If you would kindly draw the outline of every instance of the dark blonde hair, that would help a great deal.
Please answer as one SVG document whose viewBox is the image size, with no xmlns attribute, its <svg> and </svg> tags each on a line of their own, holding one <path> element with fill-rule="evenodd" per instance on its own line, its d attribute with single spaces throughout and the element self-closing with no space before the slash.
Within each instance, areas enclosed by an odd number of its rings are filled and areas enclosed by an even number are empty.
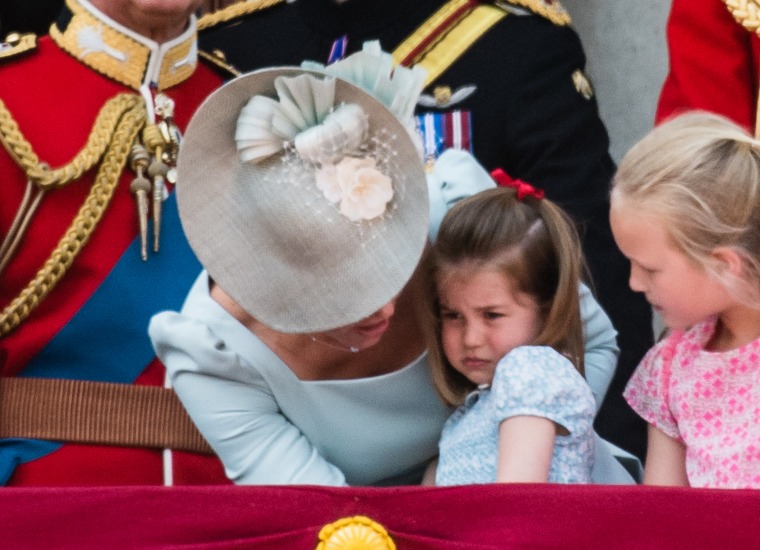
<svg viewBox="0 0 760 550">
<path fill-rule="evenodd" d="M 578 235 L 569 217 L 556 205 L 548 200 L 529 197 L 518 201 L 514 188 L 497 188 L 481 192 L 456 204 L 444 217 L 435 243 L 427 250 L 424 263 L 425 290 L 425 328 L 433 379 L 440 396 L 449 405 L 461 405 L 466 395 L 476 386 L 452 367 L 442 350 L 437 282 L 443 276 L 466 265 L 496 270 L 513 280 L 518 291 L 530 295 L 539 306 L 543 323 L 540 333 L 532 344 L 550 346 L 570 359 L 579 371 L 583 374 L 583 331 L 580 314 L 579 286 L 584 264 Z"/>
<path fill-rule="evenodd" d="M 613 180 L 612 206 L 629 205 L 640 215 L 652 215 L 662 221 L 675 247 L 722 284 L 733 297 L 755 307 L 760 307 L 760 142 L 736 124 L 721 116 L 704 112 L 695 111 L 672 118 L 651 131 L 625 155 Z M 744 259 L 743 273 L 738 277 L 726 270 L 711 254 L 717 247 L 730 247 Z"/>
</svg>

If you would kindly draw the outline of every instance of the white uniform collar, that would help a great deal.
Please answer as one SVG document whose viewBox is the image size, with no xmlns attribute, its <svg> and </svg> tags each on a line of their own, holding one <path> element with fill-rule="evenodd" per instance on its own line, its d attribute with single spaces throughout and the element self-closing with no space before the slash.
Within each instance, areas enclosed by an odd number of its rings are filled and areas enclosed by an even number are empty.
<svg viewBox="0 0 760 550">
<path fill-rule="evenodd" d="M 161 44 L 140 35 L 113 20 L 98 10 L 88 0 L 66 0 L 64 11 L 58 21 L 51 28 L 50 36 L 61 48 L 92 69 L 135 90 L 150 86 L 160 91 L 181 83 L 192 75 L 197 64 L 197 37 L 195 16 L 191 16 L 187 30 L 171 41 Z"/>
</svg>

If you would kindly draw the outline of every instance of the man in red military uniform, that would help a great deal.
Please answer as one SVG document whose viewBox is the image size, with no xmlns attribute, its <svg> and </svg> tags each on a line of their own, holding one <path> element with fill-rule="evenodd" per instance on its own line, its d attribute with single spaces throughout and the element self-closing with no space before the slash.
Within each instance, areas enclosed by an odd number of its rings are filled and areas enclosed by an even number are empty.
<svg viewBox="0 0 760 550">
<path fill-rule="evenodd" d="M 693 109 L 708 110 L 728 117 L 751 131 L 755 131 L 757 117 L 760 41 L 757 32 L 760 27 L 760 19 L 753 19 L 754 10 L 742 9 L 730 0 L 673 0 L 667 27 L 667 38 L 670 60 L 670 71 L 663 86 L 656 115 L 656 122 L 683 111 Z M 758 0 L 749 0 L 756 8 L 760 8 Z"/>
<path fill-rule="evenodd" d="M 156 311 L 179 306 L 200 269 L 181 232 L 173 196 L 173 164 L 183 128 L 201 101 L 222 82 L 223 76 L 198 60 L 195 12 L 201 0 L 69 0 L 46 37 L 12 36 L 0 50 L 0 232 L 0 485 L 45 485 L 207 484 L 227 482 L 220 463 L 204 449 L 204 441 L 188 444 L 174 433 L 178 403 L 164 386 L 164 368 L 154 356 L 147 332 L 148 319 Z M 152 433 L 161 422 L 168 426 L 166 435 Z M 192 423 L 184 427 L 193 440 Z"/>
</svg>

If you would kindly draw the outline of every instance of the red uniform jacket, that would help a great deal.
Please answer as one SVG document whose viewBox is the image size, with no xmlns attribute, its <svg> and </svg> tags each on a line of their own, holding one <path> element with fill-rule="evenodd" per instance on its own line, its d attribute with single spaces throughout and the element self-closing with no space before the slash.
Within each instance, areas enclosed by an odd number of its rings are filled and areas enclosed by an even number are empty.
<svg viewBox="0 0 760 550">
<path fill-rule="evenodd" d="M 673 0 L 667 27 L 667 38 L 670 60 L 670 69 L 662 90 L 656 114 L 657 123 L 670 116 L 686 110 L 695 109 L 707 110 L 726 116 L 750 131 L 754 129 L 757 106 L 758 80 L 758 63 L 760 48 L 760 41 L 755 33 L 744 28 L 734 18 L 724 2 L 720 0 Z"/>
<path fill-rule="evenodd" d="M 109 205 L 91 237 L 60 282 L 21 325 L 0 339 L 0 375 L 159 385 L 164 383 L 164 368 L 154 356 L 147 333 L 148 318 L 156 310 L 179 307 L 200 268 L 183 237 L 172 197 L 165 202 L 161 251 L 142 262 L 135 240 L 139 234 L 135 203 L 129 187 L 135 174 L 126 166 Z M 76 58 L 62 49 L 50 37 L 43 37 L 35 51 L 3 62 L 0 72 L 0 97 L 40 160 L 55 168 L 69 163 L 86 143 L 101 106 L 121 92 L 139 95 L 138 91 L 100 74 L 79 60 L 92 59 L 91 52 Z M 64 444 L 37 441 L 0 439 L 0 484 L 21 485 L 111 485 L 164 483 L 162 451 L 138 448 Z M 97 172 L 98 165 L 77 180 L 46 194 L 17 253 L 0 277 L 0 308 L 4 308 L 17 296 L 47 260 L 85 201 Z M 207 66 L 184 64 L 187 78 L 163 91 L 175 101 L 175 121 L 181 130 L 204 98 L 223 82 L 221 77 Z M 6 234 L 22 199 L 26 183 L 25 173 L 4 149 L 0 148 L 0 236 Z M 174 451 L 173 456 L 173 483 L 201 484 L 227 482 L 217 458 Z M 105 20 L 92 27 L 100 32 L 109 25 Z M 194 40 L 194 31 L 187 31 L 188 40 Z"/>
</svg>

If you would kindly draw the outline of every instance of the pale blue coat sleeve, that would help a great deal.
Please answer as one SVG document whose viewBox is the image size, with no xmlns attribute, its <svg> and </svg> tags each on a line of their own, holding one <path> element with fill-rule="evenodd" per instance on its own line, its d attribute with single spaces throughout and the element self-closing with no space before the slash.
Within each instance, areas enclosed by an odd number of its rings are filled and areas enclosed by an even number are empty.
<svg viewBox="0 0 760 550">
<path fill-rule="evenodd" d="M 468 152 L 455 149 L 450 149 L 441 154 L 427 178 L 430 206 L 430 221 L 429 236 L 434 241 L 443 218 L 448 209 L 461 199 L 497 186 L 489 174 Z M 619 350 L 616 339 L 617 333 L 607 315 L 593 296 L 588 287 L 581 285 L 580 291 L 580 303 L 585 339 L 585 366 L 586 378 L 595 397 L 597 412 L 601 405 L 615 371 Z"/>
<path fill-rule="evenodd" d="M 597 413 L 600 408 L 615 372 L 619 351 L 616 338 L 617 332 L 614 328 L 610 319 L 596 300 L 587 286 L 582 284 L 580 290 L 580 298 L 581 318 L 583 323 L 585 352 L 584 359 L 585 377 L 590 386 L 595 399 Z"/>
<path fill-rule="evenodd" d="M 199 430 L 223 462 L 226 474 L 235 484 L 289 484 L 346 485 L 346 480 L 341 470 L 323 458 L 313 445 L 281 412 L 268 384 L 225 340 L 239 330 L 248 331 L 210 298 L 207 291 L 203 297 L 202 282 L 209 288 L 205 272 L 196 283 L 189 295 L 193 311 L 173 312 L 162 312 L 152 318 L 148 331 L 158 356 L 167 367 L 173 387 Z M 229 330 L 223 339 L 209 325 Z"/>
</svg>

